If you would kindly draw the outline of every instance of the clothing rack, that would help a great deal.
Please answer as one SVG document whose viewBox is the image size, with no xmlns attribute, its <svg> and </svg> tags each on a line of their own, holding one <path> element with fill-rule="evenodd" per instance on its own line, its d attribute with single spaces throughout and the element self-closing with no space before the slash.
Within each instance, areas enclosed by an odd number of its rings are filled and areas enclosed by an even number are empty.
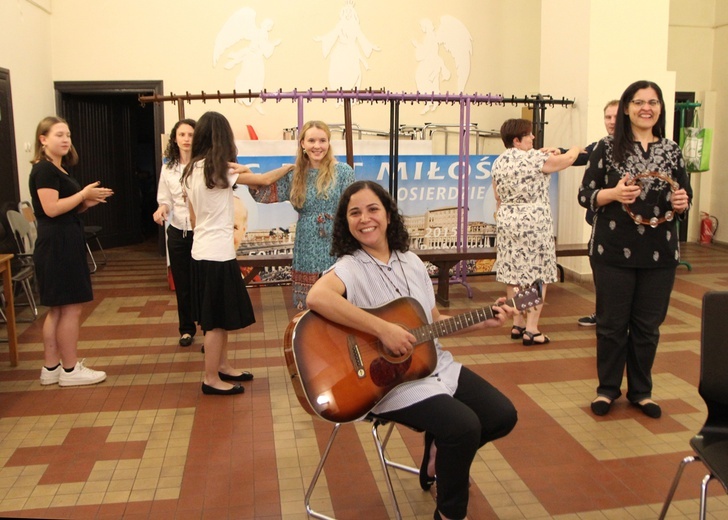
<svg viewBox="0 0 728 520">
<path fill-rule="evenodd" d="M 459 133 L 458 188 L 456 247 L 458 252 L 467 252 L 468 210 L 468 186 L 470 166 L 470 150 L 471 106 L 483 104 L 492 105 L 524 105 L 533 110 L 533 126 L 537 134 L 533 147 L 542 148 L 546 119 L 545 115 L 548 107 L 574 105 L 574 100 L 556 99 L 549 95 L 538 94 L 506 98 L 502 95 L 454 93 L 389 92 L 383 89 L 370 89 L 345 90 L 341 89 L 301 90 L 268 92 L 268 91 L 240 93 L 209 93 L 176 95 L 172 93 L 168 96 L 153 95 L 139 96 L 140 103 L 170 101 L 178 105 L 179 118 L 184 119 L 184 103 L 198 100 L 202 102 L 259 98 L 263 101 L 273 100 L 277 103 L 288 99 L 297 103 L 298 129 L 304 125 L 303 104 L 314 100 L 343 102 L 344 109 L 346 153 L 347 163 L 353 167 L 353 138 L 351 112 L 351 100 L 363 103 L 386 103 L 390 104 L 389 191 L 396 201 L 397 196 L 399 141 L 398 136 L 400 103 L 458 104 L 460 109 Z M 456 268 L 456 273 L 451 282 L 461 283 L 467 287 L 468 295 L 473 295 L 466 281 L 466 266 L 461 261 Z"/>
</svg>

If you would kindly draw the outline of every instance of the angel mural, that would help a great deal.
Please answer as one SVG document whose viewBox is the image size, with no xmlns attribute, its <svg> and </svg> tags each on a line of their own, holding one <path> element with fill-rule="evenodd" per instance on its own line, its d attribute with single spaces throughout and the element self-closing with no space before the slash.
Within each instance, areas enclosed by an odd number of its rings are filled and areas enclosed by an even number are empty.
<svg viewBox="0 0 728 520">
<path fill-rule="evenodd" d="M 436 29 L 432 21 L 428 19 L 420 19 L 420 27 L 424 34 L 421 42 L 413 40 L 415 48 L 415 56 L 418 63 L 415 74 L 417 89 L 420 93 L 440 93 L 440 80 L 448 81 L 451 77 L 451 73 L 440 54 L 440 45 L 444 45 L 445 49 L 449 52 L 455 62 L 457 86 L 457 93 L 463 92 L 470 73 L 472 49 L 472 38 L 468 30 L 461 21 L 451 15 L 443 15 L 440 19 L 440 26 Z M 422 113 L 434 110 L 437 105 L 433 103 L 427 103 Z"/>
<path fill-rule="evenodd" d="M 216 37 L 213 58 L 213 67 L 225 55 L 227 59 L 224 68 L 229 70 L 240 64 L 240 70 L 236 79 L 235 88 L 236 92 L 259 92 L 263 90 L 265 81 L 265 60 L 271 57 L 276 46 L 280 44 L 280 39 L 269 41 L 269 34 L 273 26 L 273 21 L 265 18 L 259 27 L 256 21 L 256 11 L 248 7 L 244 7 L 233 14 L 225 23 Z M 238 100 L 247 106 L 253 105 L 253 99 Z M 254 106 L 258 112 L 263 113 L 260 99 Z M 249 42 L 245 46 L 239 47 L 240 42 Z"/>
<path fill-rule="evenodd" d="M 322 43 L 322 51 L 325 58 L 330 56 L 329 73 L 329 87 L 333 89 L 341 88 L 346 89 L 360 88 L 362 76 L 361 65 L 365 70 L 369 69 L 366 59 L 370 57 L 374 50 L 380 50 L 378 46 L 373 45 L 362 32 L 358 16 L 355 9 L 353 0 L 346 0 L 344 7 L 340 11 L 339 22 L 331 31 L 322 36 L 315 37 L 314 40 Z"/>
</svg>

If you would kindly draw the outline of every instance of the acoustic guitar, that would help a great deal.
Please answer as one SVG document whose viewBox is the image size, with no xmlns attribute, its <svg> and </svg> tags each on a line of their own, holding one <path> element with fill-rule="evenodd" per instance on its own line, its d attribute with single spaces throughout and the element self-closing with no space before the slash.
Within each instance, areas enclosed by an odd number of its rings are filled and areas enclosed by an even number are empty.
<svg viewBox="0 0 728 520">
<path fill-rule="evenodd" d="M 389 322 L 398 324 L 413 334 L 417 339 L 415 348 L 409 355 L 396 357 L 388 354 L 376 337 L 346 326 L 335 323 L 310 310 L 299 313 L 288 326 L 284 338 L 284 354 L 297 398 L 304 409 L 311 414 L 335 423 L 342 423 L 354 421 L 366 415 L 387 393 L 400 384 L 429 376 L 437 366 L 437 354 L 434 339 L 451 334 L 494 317 L 494 312 L 490 306 L 428 324 L 426 315 L 418 301 L 410 297 L 402 297 L 379 307 L 365 310 Z M 524 313 L 541 303 L 542 282 L 538 280 L 505 303 Z"/>
</svg>

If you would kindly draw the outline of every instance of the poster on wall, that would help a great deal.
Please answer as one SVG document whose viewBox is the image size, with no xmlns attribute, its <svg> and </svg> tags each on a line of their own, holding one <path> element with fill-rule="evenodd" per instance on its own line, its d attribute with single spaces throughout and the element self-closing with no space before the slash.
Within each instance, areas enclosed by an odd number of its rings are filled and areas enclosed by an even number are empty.
<svg viewBox="0 0 728 520">
<path fill-rule="evenodd" d="M 431 141 L 413 141 L 408 143 L 401 142 L 397 178 L 397 201 L 409 233 L 411 249 L 444 249 L 457 247 L 458 228 L 459 159 L 457 155 L 434 155 L 430 153 Z M 297 215 L 290 203 L 260 204 L 254 201 L 245 187 L 239 187 L 236 192 L 248 210 L 247 232 L 238 249 L 238 255 L 292 253 Z M 496 206 L 490 172 L 497 155 L 471 155 L 467 191 L 467 247 L 493 247 L 495 243 L 495 216 Z M 237 143 L 239 152 L 238 162 L 248 165 L 254 173 L 262 173 L 293 162 L 297 141 L 242 141 Z M 354 143 L 354 167 L 356 180 L 373 180 L 388 189 L 390 175 L 389 166 L 388 141 L 359 141 Z M 270 268 L 262 272 L 259 282 L 286 281 L 289 269 Z M 468 266 L 470 272 L 491 272 L 493 260 L 481 260 Z M 550 190 L 553 216 L 558 214 L 556 204 L 557 178 L 552 174 Z M 337 152 L 345 150 L 345 143 L 333 141 L 331 147 Z M 346 157 L 337 154 L 337 160 L 344 162 Z"/>
</svg>

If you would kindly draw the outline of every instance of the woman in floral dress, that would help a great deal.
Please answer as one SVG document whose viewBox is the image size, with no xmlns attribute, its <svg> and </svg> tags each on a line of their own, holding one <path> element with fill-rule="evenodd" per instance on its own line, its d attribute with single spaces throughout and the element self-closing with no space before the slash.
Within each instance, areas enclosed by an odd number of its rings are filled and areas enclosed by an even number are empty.
<svg viewBox="0 0 728 520">
<path fill-rule="evenodd" d="M 305 310 L 307 292 L 323 271 L 329 268 L 337 259 L 330 254 L 333 219 L 341 194 L 355 180 L 353 169 L 347 164 L 337 162 L 330 147 L 330 128 L 322 121 L 309 121 L 301 129 L 295 168 L 270 187 L 249 190 L 255 201 L 262 203 L 272 203 L 290 201 L 299 216 L 296 228 L 292 267 L 293 302 L 295 307 Z"/>
<path fill-rule="evenodd" d="M 513 298 L 520 287 L 530 284 L 540 278 L 546 284 L 558 281 L 552 219 L 548 192 L 549 184 L 549 174 L 572 165 L 580 151 L 580 147 L 573 147 L 563 154 L 556 149 L 533 150 L 532 123 L 524 119 L 511 119 L 503 123 L 500 131 L 502 139 L 507 149 L 494 163 L 491 171 L 494 191 L 498 207 L 496 244 L 497 248 L 496 279 L 507 285 L 508 298 Z M 542 304 L 524 315 L 514 315 L 511 339 L 522 339 L 524 346 L 547 344 L 550 339 L 540 332 L 538 325 Z M 546 288 L 544 284 L 543 295 L 545 299 Z"/>
</svg>

